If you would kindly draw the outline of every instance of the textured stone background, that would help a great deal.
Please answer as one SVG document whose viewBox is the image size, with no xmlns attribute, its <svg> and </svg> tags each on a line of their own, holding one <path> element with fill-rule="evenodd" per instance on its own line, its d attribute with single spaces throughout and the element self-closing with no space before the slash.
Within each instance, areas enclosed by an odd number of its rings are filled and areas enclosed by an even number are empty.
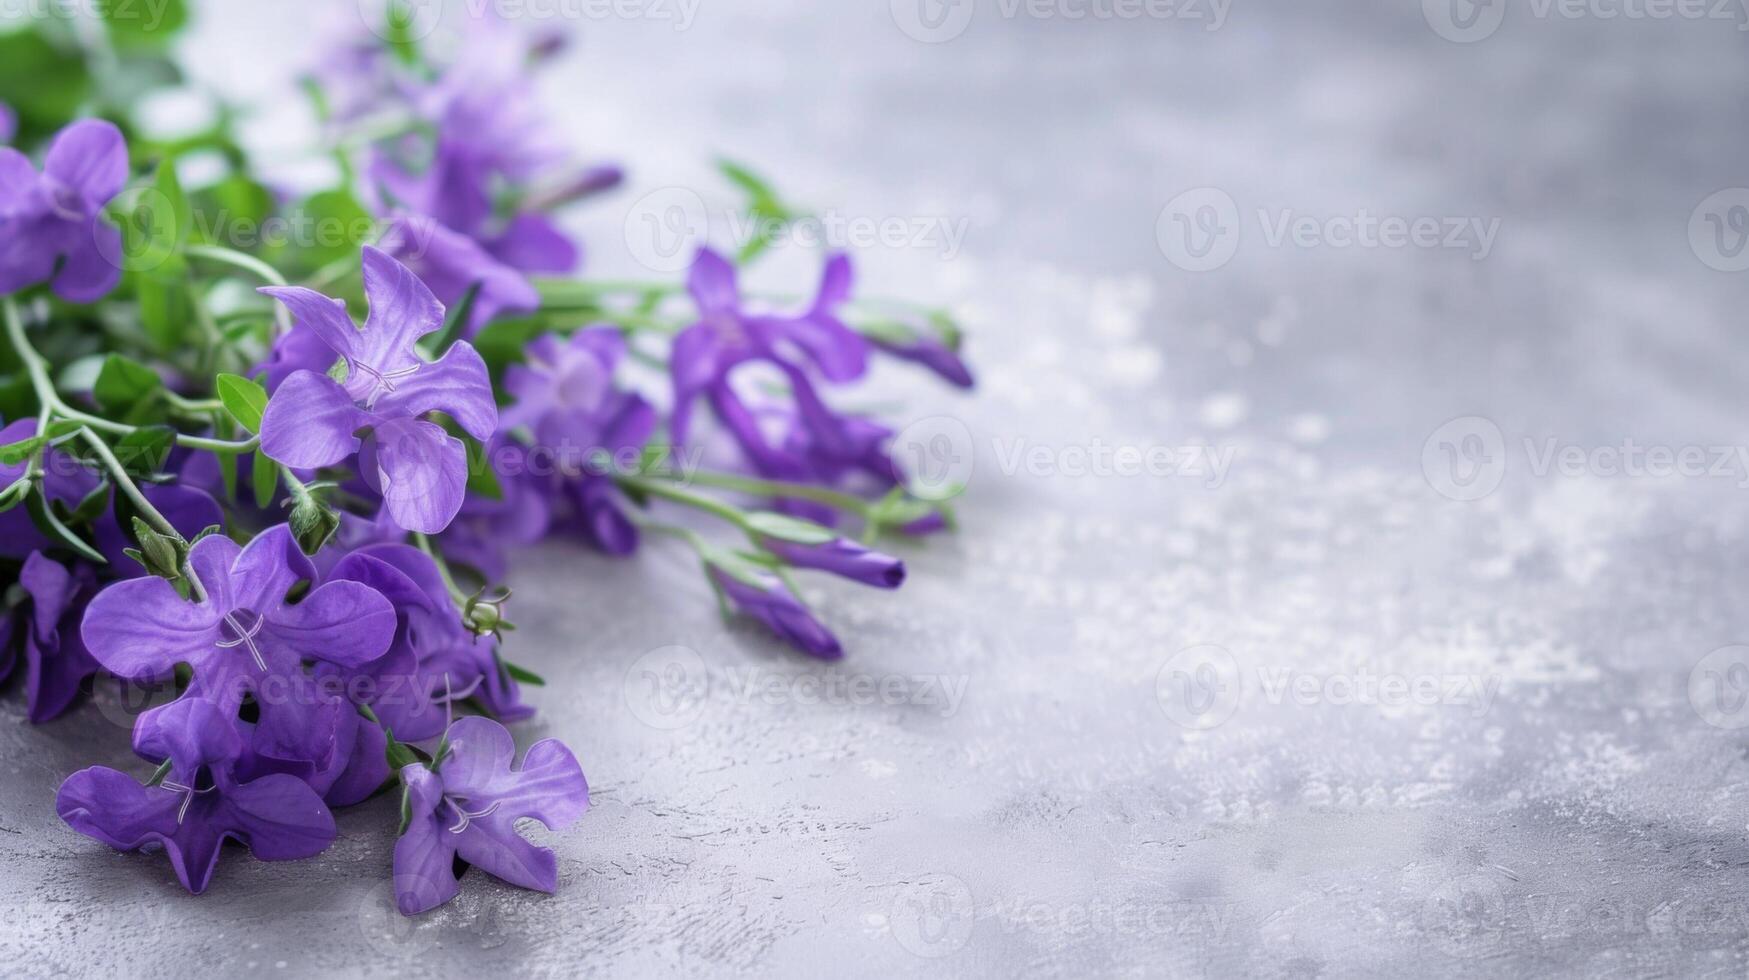
<svg viewBox="0 0 1749 980">
<path fill-rule="evenodd" d="M 628 163 L 634 185 L 580 217 L 598 272 L 635 275 L 644 195 L 689 190 L 727 202 L 707 163 L 719 151 L 762 165 L 793 197 L 853 215 L 964 226 L 964 244 L 863 250 L 862 288 L 954 303 L 971 329 L 983 390 L 959 399 L 894 368 L 862 400 L 891 399 L 975 461 L 961 534 L 906 548 L 913 578 L 897 596 L 817 583 L 813 596 L 852 649 L 842 667 L 805 662 L 744 625 L 722 626 L 688 557 L 660 546 L 623 565 L 558 545 L 530 554 L 516 570 L 517 657 L 552 680 L 521 740 L 559 735 L 575 748 L 594 784 L 594 810 L 557 840 L 563 890 L 546 898 L 473 877 L 449 908 L 409 924 L 386 904 L 394 802 L 384 798 L 340 815 L 342 838 L 321 860 L 273 866 L 230 855 L 205 898 L 183 896 L 163 860 L 113 854 L 57 824 L 53 788 L 78 766 L 128 761 L 111 706 L 31 729 L 14 694 L 0 701 L 0 972 L 95 975 L 542 974 L 1349 976 L 1742 975 L 1749 966 L 1748 714 L 1745 643 L 1746 465 L 1732 454 L 1722 475 L 1613 475 L 1601 454 L 1574 473 L 1539 466 L 1547 447 L 1743 446 L 1743 278 L 1690 222 L 1709 194 L 1744 184 L 1747 33 L 1734 3 L 1728 19 L 1567 17 L 1514 3 L 1492 37 L 1455 44 L 1410 0 L 1234 2 L 1215 31 L 1205 4 L 1166 19 L 1042 19 L 977 0 L 962 35 L 930 45 L 905 34 L 910 0 L 704 1 L 686 31 L 663 19 L 564 21 L 581 39 L 547 89 L 582 150 Z M 241 96 L 273 99 L 315 43 L 313 7 L 343 18 L 354 4 L 253 0 L 208 6 L 196 39 L 203 75 Z M 1276 246 L 1265 227 L 1285 214 L 1324 219 L 1368 214 L 1500 221 L 1491 251 Z M 1228 194 L 1240 215 L 1237 255 L 1219 270 L 1191 274 L 1170 262 L 1155 233 L 1163 205 L 1202 186 Z M 1232 459 L 1224 478 L 1054 473 L 1096 446 L 1209 446 Z M 1439 698 L 1351 704 L 1351 682 L 1368 675 L 1435 685 Z M 774 259 L 768 285 L 793 291 L 810 261 L 797 252 Z M 297 144 L 289 109 L 255 125 L 264 146 Z M 1498 488 L 1472 502 L 1442 495 L 1473 475 Z"/>
</svg>

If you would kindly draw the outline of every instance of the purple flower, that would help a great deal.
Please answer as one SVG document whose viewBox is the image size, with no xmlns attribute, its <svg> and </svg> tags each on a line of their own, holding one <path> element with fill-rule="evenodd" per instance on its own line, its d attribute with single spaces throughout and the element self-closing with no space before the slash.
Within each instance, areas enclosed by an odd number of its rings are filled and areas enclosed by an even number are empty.
<svg viewBox="0 0 1749 980">
<path fill-rule="evenodd" d="M 178 664 L 188 664 L 194 673 L 186 698 L 210 698 L 227 716 L 235 717 L 246 693 L 255 695 L 262 725 L 275 739 L 280 757 L 325 762 L 335 750 L 337 715 L 345 707 L 332 698 L 310 695 L 304 661 L 322 661 L 353 668 L 380 657 L 389 647 L 395 628 L 395 612 L 388 601 L 364 584 L 334 581 L 314 588 L 293 603 L 287 595 L 298 583 L 315 579 L 314 569 L 283 524 L 260 533 L 245 549 L 220 534 L 196 542 L 188 560 L 207 597 L 198 603 L 185 600 L 170 582 L 153 576 L 114 582 L 91 600 L 81 631 L 89 651 L 104 668 L 126 680 L 144 682 L 167 678 Z"/>
<path fill-rule="evenodd" d="M 423 913 L 450 901 L 459 891 L 456 858 L 509 883 L 551 893 L 557 886 L 557 860 L 552 851 L 532 845 L 515 830 L 518 820 L 533 818 L 555 831 L 573 824 L 588 807 L 588 788 L 583 772 L 570 750 L 556 740 L 544 740 L 529 747 L 520 770 L 514 769 L 515 743 L 507 729 L 489 719 L 467 716 L 448 729 L 449 752 L 434 771 L 420 764 L 401 769 L 410 820 L 394 851 L 395 888 L 399 909 L 408 916 Z"/>
<path fill-rule="evenodd" d="M 534 710 L 521 703 L 517 685 L 500 670 L 492 641 L 476 637 L 465 628 L 433 560 L 418 549 L 402 544 L 382 544 L 359 549 L 338 562 L 326 580 L 361 583 L 384 596 L 396 610 L 396 629 L 387 654 L 375 661 L 352 668 L 319 664 L 318 674 L 343 678 L 349 690 L 370 690 L 371 696 L 363 700 L 372 706 L 382 723 L 402 741 L 420 741 L 437 736 L 443 729 L 451 702 L 472 698 L 495 717 L 514 721 L 532 716 Z M 353 678 L 370 677 L 370 685 L 354 687 Z"/>
<path fill-rule="evenodd" d="M 163 846 L 179 879 L 190 893 L 200 894 L 208 887 L 226 837 L 240 841 L 260 860 L 294 860 L 314 856 L 327 848 L 337 834 L 332 816 L 317 793 L 293 775 L 271 775 L 244 783 L 233 770 L 243 748 L 240 735 L 224 712 L 206 700 L 186 699 L 165 708 L 153 722 L 136 728 L 136 749 L 142 756 L 171 762 L 163 781 L 146 787 L 124 773 L 104 767 L 92 767 L 71 775 L 61 786 L 56 803 L 57 813 L 71 828 L 122 851 L 133 851 L 155 841 Z"/>
<path fill-rule="evenodd" d="M 0 102 L 0 143 L 10 143 L 16 135 L 18 126 L 18 120 L 15 111 L 4 102 Z"/>
<path fill-rule="evenodd" d="M 888 589 L 898 588 L 905 581 L 906 571 L 903 560 L 868 549 L 853 541 L 829 536 L 830 540 L 808 543 L 788 540 L 770 535 L 760 535 L 761 546 L 791 566 L 828 572 L 872 587 Z"/>
<path fill-rule="evenodd" d="M 806 653 L 824 659 L 839 659 L 843 653 L 840 642 L 777 577 L 738 567 L 733 569 L 713 560 L 707 564 L 707 572 L 716 589 L 737 609 L 761 621 L 782 639 Z"/>
<path fill-rule="evenodd" d="M 364 288 L 370 303 L 370 316 L 362 331 L 355 327 L 342 302 L 301 287 L 268 287 L 261 290 L 288 305 L 300 326 L 314 331 L 348 366 L 344 384 L 314 370 L 297 370 L 283 381 L 270 399 L 261 425 L 262 451 L 282 464 L 303 470 L 332 466 L 358 453 L 360 475 L 384 497 L 388 513 L 403 529 L 439 533 L 457 513 L 464 495 L 467 462 L 464 445 L 424 416 L 441 410 L 476 439 L 487 440 L 496 428 L 497 414 L 485 365 L 471 345 L 459 340 L 436 362 L 426 362 L 416 347 L 417 339 L 442 328 L 444 308 L 415 274 L 380 250 L 364 248 Z"/>
<path fill-rule="evenodd" d="M 755 360 L 777 367 L 791 388 L 798 413 L 816 442 L 837 446 L 849 438 L 842 419 L 833 413 L 817 394 L 805 368 L 810 366 L 829 382 L 839 383 L 857 379 L 867 371 L 868 343 L 839 320 L 835 310 L 848 299 L 853 279 L 848 257 L 838 254 L 829 259 L 817 297 L 808 311 L 794 318 L 744 313 L 734 267 L 716 251 L 701 249 L 690 272 L 688 287 L 701 316 L 699 322 L 683 331 L 675 340 L 671 361 L 674 401 L 670 430 L 674 445 L 685 444 L 693 402 L 706 395 L 716 413 L 751 459 L 776 466 L 779 453 L 766 439 L 754 414 L 728 382 L 731 370 Z"/>
<path fill-rule="evenodd" d="M 656 412 L 641 396 L 615 388 L 614 373 L 626 350 L 622 335 L 611 326 L 578 330 L 567 342 L 548 334 L 527 346 L 528 364 L 511 366 L 505 374 L 505 388 L 516 402 L 501 415 L 501 429 L 526 428 L 535 441 L 535 451 L 554 463 L 560 479 L 553 484 L 572 504 L 584 534 L 604 552 L 622 556 L 636 550 L 637 530 L 621 509 L 610 477 L 615 466 L 632 466 L 657 425 Z"/>
<path fill-rule="evenodd" d="M 533 472 L 530 449 L 500 434 L 487 444 L 485 455 L 500 485 L 501 497 L 497 500 L 477 493 L 469 495 L 441 540 L 447 559 L 474 567 L 486 581 L 502 581 L 508 569 L 508 547 L 532 545 L 545 537 L 552 526 L 554 503 L 548 498 L 554 491 L 550 481 Z"/>
<path fill-rule="evenodd" d="M 104 206 L 120 192 L 129 175 L 127 146 L 118 128 L 103 120 L 79 120 L 60 132 L 51 144 L 40 176 L 20 151 L 0 146 L 0 295 L 52 279 L 54 293 L 71 303 L 90 303 L 109 293 L 119 281 L 122 242 L 118 230 L 101 218 Z"/>
<path fill-rule="evenodd" d="M 240 780 L 247 781 L 278 773 L 293 776 L 308 785 L 332 808 L 358 804 L 382 788 L 392 774 L 386 756 L 387 740 L 382 728 L 365 720 L 337 696 L 331 695 L 327 698 L 335 704 L 335 749 L 326 761 L 283 758 L 282 737 L 267 726 L 237 722 L 238 730 L 244 737 L 245 747 L 235 769 Z"/>
<path fill-rule="evenodd" d="M 975 381 L 968 367 L 960 356 L 957 339 L 950 343 L 931 335 L 918 333 L 904 338 L 873 337 L 872 342 L 879 348 L 892 356 L 924 366 L 957 387 L 969 390 L 975 386 Z"/>
<path fill-rule="evenodd" d="M 522 274 L 501 262 L 472 239 L 422 216 L 397 214 L 383 238 L 384 249 L 409 266 L 444 304 L 457 304 L 472 287 L 478 286 L 463 333 L 470 338 L 489 321 L 506 312 L 532 312 L 540 307 L 540 295 Z"/>
<path fill-rule="evenodd" d="M 77 697 L 82 683 L 99 669 L 80 636 L 79 620 L 95 590 L 96 576 L 91 566 L 80 563 L 71 570 L 35 551 L 25 562 L 18 581 L 31 601 L 24 638 L 25 684 L 28 717 L 34 724 L 49 721 L 65 712 Z"/>
</svg>

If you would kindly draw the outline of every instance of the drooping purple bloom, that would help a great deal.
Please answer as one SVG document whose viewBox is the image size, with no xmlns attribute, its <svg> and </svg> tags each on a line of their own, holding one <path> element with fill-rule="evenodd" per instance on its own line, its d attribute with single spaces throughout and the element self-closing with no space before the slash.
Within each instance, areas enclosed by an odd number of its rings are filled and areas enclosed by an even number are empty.
<svg viewBox="0 0 1749 980">
<path fill-rule="evenodd" d="M 808 654 L 824 659 L 839 659 L 844 654 L 840 642 L 777 577 L 748 570 L 731 571 L 716 563 L 709 563 L 706 571 L 721 594 L 738 610 L 759 620 L 785 641 Z"/>
<path fill-rule="evenodd" d="M 492 436 L 498 418 L 485 365 L 470 343 L 458 340 L 437 362 L 427 362 L 415 347 L 418 339 L 443 327 L 444 307 L 411 271 L 380 250 L 364 248 L 364 288 L 370 303 L 370 316 L 362 331 L 355 327 L 342 302 L 301 287 L 268 287 L 261 290 L 288 305 L 300 326 L 314 331 L 333 352 L 346 360 L 348 372 L 343 384 L 316 370 L 298 370 L 285 379 L 270 399 L 262 423 L 262 452 L 285 465 L 306 470 L 335 465 L 358 454 L 360 475 L 383 496 L 389 515 L 404 529 L 427 533 L 442 532 L 461 506 L 467 475 L 466 447 L 425 416 L 433 412 L 445 412 L 464 430 L 482 441 Z"/>
<path fill-rule="evenodd" d="M 763 548 L 793 567 L 823 571 L 876 588 L 896 589 L 905 581 L 906 571 L 903 561 L 895 557 L 873 551 L 849 539 L 837 538 L 817 543 L 805 543 L 762 534 L 759 540 Z"/>
<path fill-rule="evenodd" d="M 525 428 L 535 441 L 527 461 L 532 465 L 553 465 L 553 491 L 569 499 L 581 530 L 601 551 L 622 556 L 637 549 L 637 529 L 622 510 L 611 477 L 616 472 L 635 468 L 640 453 L 658 424 L 655 410 L 639 395 L 616 388 L 613 377 L 625 351 L 624 339 L 614 327 L 598 327 L 578 331 L 567 341 L 548 334 L 527 346 L 528 364 L 511 366 L 505 374 L 505 388 L 516 402 L 501 415 L 502 430 Z"/>
<path fill-rule="evenodd" d="M 561 830 L 578 820 L 589 804 L 587 781 L 573 753 L 560 742 L 548 738 L 531 746 L 515 770 L 515 742 L 505 727 L 483 717 L 458 719 L 448 732 L 449 753 L 434 771 L 421 764 L 402 769 L 411 821 L 395 848 L 394 871 L 397 902 L 402 914 L 416 915 L 443 905 L 459 893 L 456 857 L 510 884 L 551 893 L 557 887 L 557 859 L 552 851 L 532 845 L 515 830 L 518 820 L 535 818 L 550 830 Z"/>
<path fill-rule="evenodd" d="M 126 681 L 149 682 L 167 678 L 178 664 L 187 664 L 194 672 L 186 697 L 211 699 L 225 715 L 235 718 L 246 694 L 255 696 L 262 726 L 272 736 L 279 757 L 325 763 L 334 751 L 338 713 L 349 709 L 308 686 L 303 663 L 319 660 L 345 667 L 358 667 L 384 654 L 395 631 L 395 613 L 389 602 L 369 587 L 351 582 L 325 582 L 292 603 L 287 596 L 298 583 L 314 580 L 315 571 L 284 524 L 261 532 L 245 549 L 220 534 L 195 543 L 188 561 L 206 596 L 201 602 L 186 601 L 169 581 L 154 576 L 118 581 L 99 593 L 86 612 L 81 635 L 99 664 Z"/>
<path fill-rule="evenodd" d="M 817 443 L 836 447 L 848 441 L 843 420 L 828 407 L 815 390 L 808 367 L 830 382 L 841 383 L 861 377 L 867 370 L 868 343 L 839 320 L 836 310 L 850 297 L 852 273 L 848 257 L 838 254 L 829 259 L 817 297 L 807 312 L 792 318 L 743 312 L 735 268 L 724 258 L 710 249 L 701 249 L 689 274 L 688 287 L 701 318 L 676 338 L 670 361 L 675 400 L 669 429 L 675 446 L 686 443 L 693 403 L 703 395 L 749 457 L 770 466 L 780 465 L 781 454 L 766 438 L 754 413 L 729 383 L 730 372 L 754 360 L 777 367 L 790 387 L 797 412 Z"/>
<path fill-rule="evenodd" d="M 522 274 L 490 254 L 474 240 L 422 216 L 399 214 L 392 220 L 382 242 L 385 250 L 413 270 L 443 303 L 452 305 L 461 301 L 470 289 L 478 286 L 463 334 L 471 338 L 482 326 L 505 312 L 532 312 L 540 307 L 540 295 Z"/>
<path fill-rule="evenodd" d="M 97 671 L 98 665 L 86 648 L 79 631 L 79 621 L 96 588 L 96 572 L 88 565 L 80 563 L 71 570 L 37 552 L 31 554 L 20 571 L 19 583 L 32 602 L 24 626 L 25 687 L 28 716 L 33 723 L 44 723 L 64 713 L 78 696 L 82 683 Z"/>
<path fill-rule="evenodd" d="M 127 146 L 116 126 L 103 120 L 79 120 L 61 131 L 51 144 L 40 176 L 22 152 L 0 145 L 0 295 L 52 279 L 54 292 L 68 302 L 90 303 L 113 290 L 121 275 L 122 245 L 119 231 L 102 218 L 103 208 L 122 190 L 129 173 Z"/>
<path fill-rule="evenodd" d="M 345 807 L 361 802 L 382 788 L 392 774 L 386 758 L 387 740 L 382 728 L 363 719 L 340 695 L 345 689 L 340 687 L 339 692 L 317 695 L 335 703 L 335 749 L 325 761 L 283 758 L 282 737 L 266 725 L 236 722 L 245 746 L 236 768 L 239 780 L 246 781 L 277 773 L 293 776 L 307 784 L 331 807 Z"/>
<path fill-rule="evenodd" d="M 162 845 L 185 889 L 199 895 L 208 887 L 226 837 L 243 842 L 259 860 L 293 860 L 311 857 L 325 850 L 337 835 L 332 815 L 314 790 L 292 775 L 276 774 L 245 782 L 238 779 L 233 768 L 243 751 L 242 739 L 231 720 L 219 707 L 201 699 L 185 699 L 165 708 L 149 724 L 144 718 L 135 733 L 135 750 L 148 759 L 170 761 L 169 773 L 155 786 L 145 786 L 126 774 L 106 767 L 92 767 L 71 775 L 61 786 L 56 803 L 57 814 L 73 829 L 122 851 L 132 851 L 154 842 Z"/>
<path fill-rule="evenodd" d="M 10 143 L 16 135 L 18 127 L 18 120 L 15 111 L 4 102 L 0 102 L 0 144 Z"/>
<path fill-rule="evenodd" d="M 957 387 L 969 390 L 975 386 L 975 381 L 968 367 L 960 355 L 957 342 L 952 345 L 931 334 L 917 333 L 905 338 L 871 337 L 876 347 L 893 356 L 925 367 Z"/>
</svg>

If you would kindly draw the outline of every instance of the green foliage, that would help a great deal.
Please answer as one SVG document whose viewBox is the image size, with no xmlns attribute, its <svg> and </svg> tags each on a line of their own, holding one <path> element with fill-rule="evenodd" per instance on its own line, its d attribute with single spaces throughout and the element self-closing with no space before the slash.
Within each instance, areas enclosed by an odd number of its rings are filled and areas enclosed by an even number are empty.
<svg viewBox="0 0 1749 980">
<path fill-rule="evenodd" d="M 106 25 L 111 40 L 119 49 L 143 48 L 151 49 L 165 47 L 188 22 L 188 12 L 185 0 L 99 0 L 97 8 Z"/>
<path fill-rule="evenodd" d="M 269 395 L 263 386 L 258 383 L 236 375 L 219 374 L 216 381 L 216 392 L 224 407 L 238 424 L 251 433 L 258 433 Z"/>
</svg>

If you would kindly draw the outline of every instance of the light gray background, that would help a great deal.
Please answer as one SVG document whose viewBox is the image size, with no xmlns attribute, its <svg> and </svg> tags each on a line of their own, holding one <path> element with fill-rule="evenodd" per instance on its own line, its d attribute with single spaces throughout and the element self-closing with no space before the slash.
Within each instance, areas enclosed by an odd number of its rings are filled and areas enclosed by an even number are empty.
<svg viewBox="0 0 1749 980">
<path fill-rule="evenodd" d="M 1746 183 L 1744 20 L 1569 17 L 1514 3 L 1492 37 L 1459 44 L 1433 30 L 1443 2 L 1233 2 L 1219 31 L 1206 18 L 1044 19 L 980 0 L 959 37 L 925 44 L 899 29 L 910 1 L 704 2 L 686 31 L 656 17 L 556 20 L 580 39 L 545 89 L 580 152 L 627 163 L 632 186 L 578 216 L 597 273 L 638 275 L 640 200 L 679 189 L 728 203 L 707 162 L 721 151 L 763 167 L 795 198 L 850 216 L 965 227 L 964 244 L 860 250 L 863 290 L 951 303 L 970 327 L 981 392 L 961 399 L 896 368 L 851 402 L 888 404 L 975 455 L 961 534 L 904 547 L 912 580 L 895 596 L 817 582 L 810 593 L 850 649 L 841 667 L 800 659 L 746 625 L 722 626 L 688 557 L 663 545 L 624 565 L 555 545 L 517 566 L 514 656 L 551 679 L 519 740 L 563 737 L 591 776 L 594 809 L 555 841 L 563 888 L 548 898 L 471 876 L 451 907 L 409 924 L 386 905 L 395 802 L 385 798 L 341 814 L 342 839 L 320 860 L 273 866 L 228 854 L 208 896 L 188 899 L 162 859 L 116 855 L 60 826 L 51 806 L 60 779 L 89 763 L 127 764 L 124 734 L 93 707 L 45 728 L 26 727 L 16 695 L 0 701 L 0 973 L 105 975 L 522 974 L 1357 976 L 1742 975 L 1749 964 L 1749 734 L 1736 691 L 1747 643 L 1745 463 L 1713 476 L 1614 474 L 1602 455 L 1570 472 L 1539 466 L 1547 448 L 1742 446 L 1745 279 L 1688 230 L 1698 204 Z M 313 6 L 344 20 L 352 3 L 210 3 L 189 49 L 232 96 L 273 99 L 315 43 Z M 1266 226 L 1287 214 L 1318 219 L 1369 214 L 1500 223 L 1491 251 L 1274 245 Z M 1168 201 L 1205 186 L 1227 194 L 1239 215 L 1238 253 L 1221 269 L 1194 274 L 1171 263 L 1156 230 Z M 1064 474 L 1089 447 L 1198 447 L 1232 455 L 1225 478 Z M 1350 704 L 1348 680 L 1392 674 L 1455 696 Z M 295 104 L 285 96 L 251 131 L 266 147 L 298 144 Z M 1455 501 L 1447 442 L 1499 487 L 1479 500 Z M 792 248 L 760 275 L 769 288 L 798 291 L 813 262 Z M 875 685 L 820 697 L 810 678 Z M 587 4 L 530 4 L 530 11 L 585 15 Z M 1303 675 L 1305 699 L 1270 686 Z"/>
</svg>

